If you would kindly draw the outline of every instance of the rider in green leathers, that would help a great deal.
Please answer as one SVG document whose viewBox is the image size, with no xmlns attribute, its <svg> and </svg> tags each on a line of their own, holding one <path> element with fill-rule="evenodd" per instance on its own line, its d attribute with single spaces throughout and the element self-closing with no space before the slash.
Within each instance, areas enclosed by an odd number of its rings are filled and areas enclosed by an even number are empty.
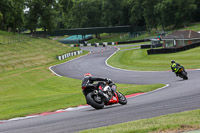
<svg viewBox="0 0 200 133">
<path fill-rule="evenodd" d="M 187 73 L 184 68 L 183 66 L 182 66 L 178 63 L 177 63 L 173 60 L 171 61 L 171 65 L 172 73 L 173 71 L 176 75 L 177 77 L 178 75 L 179 66 L 180 67 L 182 67 L 183 68 L 183 72 L 184 71 Z"/>
</svg>

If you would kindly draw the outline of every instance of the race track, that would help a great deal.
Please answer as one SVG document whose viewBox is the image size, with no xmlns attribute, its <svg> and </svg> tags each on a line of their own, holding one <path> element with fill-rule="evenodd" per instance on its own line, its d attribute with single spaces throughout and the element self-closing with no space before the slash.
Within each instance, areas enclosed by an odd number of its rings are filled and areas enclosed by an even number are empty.
<svg viewBox="0 0 200 133">
<path fill-rule="evenodd" d="M 128 104 L 124 106 L 119 104 L 111 106 L 106 107 L 101 110 L 96 110 L 89 106 L 82 109 L 73 111 L 37 117 L 35 118 L 27 119 L 16 121 L 12 121 L 0 124 L 0 133 L 66 133 L 77 132 L 86 129 L 99 127 L 130 121 L 146 118 L 149 118 L 166 114 L 179 112 L 196 109 L 200 109 L 200 82 L 199 78 L 200 72 L 199 70 L 187 70 L 188 74 L 189 80 L 185 81 L 175 76 L 171 71 L 155 72 L 146 72 L 132 71 L 122 70 L 114 68 L 107 66 L 105 61 L 117 50 L 114 46 L 112 48 L 108 47 L 107 49 L 100 47 L 84 47 L 81 49 L 92 51 L 94 51 L 90 54 L 71 61 L 64 63 L 60 65 L 54 66 L 51 69 L 59 75 L 78 79 L 82 79 L 84 73 L 92 73 L 93 76 L 103 77 L 107 77 L 111 79 L 116 83 L 137 84 L 151 84 L 160 83 L 169 84 L 169 86 L 165 88 L 142 95 L 128 99 Z"/>
</svg>

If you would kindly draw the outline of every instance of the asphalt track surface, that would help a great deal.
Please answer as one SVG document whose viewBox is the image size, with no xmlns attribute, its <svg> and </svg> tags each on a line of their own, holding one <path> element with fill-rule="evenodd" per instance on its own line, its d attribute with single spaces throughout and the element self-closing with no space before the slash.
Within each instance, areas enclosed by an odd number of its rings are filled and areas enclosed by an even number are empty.
<svg viewBox="0 0 200 133">
<path fill-rule="evenodd" d="M 106 65 L 105 61 L 118 49 L 114 48 L 115 47 L 105 49 L 100 47 L 84 47 L 81 49 L 87 50 L 94 51 L 90 54 L 57 66 L 53 66 L 51 69 L 59 75 L 78 79 L 82 79 L 84 73 L 90 72 L 95 76 L 106 77 L 111 78 L 114 82 L 118 83 L 137 84 L 151 84 L 160 83 L 169 84 L 169 86 L 165 88 L 128 99 L 128 105 L 121 105 L 117 104 L 112 106 L 108 106 L 100 110 L 96 110 L 89 106 L 85 108 L 78 110 L 43 116 L 40 117 L 3 123 L 0 124 L 0 133 L 66 133 L 77 132 L 82 130 L 110 125 L 147 118 L 173 113 L 186 111 L 189 110 L 200 109 L 200 77 L 199 79 L 200 71 L 198 70 L 187 70 L 188 74 L 189 80 L 184 81 L 176 76 L 170 71 L 156 72 L 149 72 L 129 71 L 112 68 Z M 103 49 L 103 53 L 101 50 Z"/>
</svg>

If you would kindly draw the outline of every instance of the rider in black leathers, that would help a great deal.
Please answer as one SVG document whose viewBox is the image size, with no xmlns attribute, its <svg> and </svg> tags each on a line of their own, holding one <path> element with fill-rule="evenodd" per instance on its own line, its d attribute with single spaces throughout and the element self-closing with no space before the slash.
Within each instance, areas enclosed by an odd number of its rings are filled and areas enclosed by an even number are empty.
<svg viewBox="0 0 200 133">
<path fill-rule="evenodd" d="M 98 88 L 102 83 L 103 85 L 103 82 L 99 82 L 96 84 L 93 83 L 96 81 L 103 81 L 108 83 L 112 83 L 111 79 L 105 78 L 99 78 L 91 77 L 93 76 L 89 73 L 85 73 L 87 74 L 84 74 L 84 77 L 82 81 L 82 88 L 85 87 L 85 88 L 90 87 L 94 87 L 98 89 Z"/>
</svg>

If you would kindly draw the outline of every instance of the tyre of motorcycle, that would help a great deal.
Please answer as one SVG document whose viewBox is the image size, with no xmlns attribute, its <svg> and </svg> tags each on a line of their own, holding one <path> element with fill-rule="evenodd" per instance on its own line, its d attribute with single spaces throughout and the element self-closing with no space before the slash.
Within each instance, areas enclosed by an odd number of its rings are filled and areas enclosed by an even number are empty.
<svg viewBox="0 0 200 133">
<path fill-rule="evenodd" d="M 92 92 L 91 92 L 87 94 L 86 97 L 87 103 L 92 106 L 92 107 L 96 109 L 100 109 L 104 108 L 104 102 L 102 98 L 96 94 L 95 94 Z"/>
<path fill-rule="evenodd" d="M 117 94 L 119 99 L 119 103 L 123 105 L 127 104 L 127 99 L 126 98 L 122 93 L 118 92 Z"/>
<path fill-rule="evenodd" d="M 182 71 L 181 74 L 183 79 L 186 80 L 188 79 L 186 72 Z"/>
</svg>

